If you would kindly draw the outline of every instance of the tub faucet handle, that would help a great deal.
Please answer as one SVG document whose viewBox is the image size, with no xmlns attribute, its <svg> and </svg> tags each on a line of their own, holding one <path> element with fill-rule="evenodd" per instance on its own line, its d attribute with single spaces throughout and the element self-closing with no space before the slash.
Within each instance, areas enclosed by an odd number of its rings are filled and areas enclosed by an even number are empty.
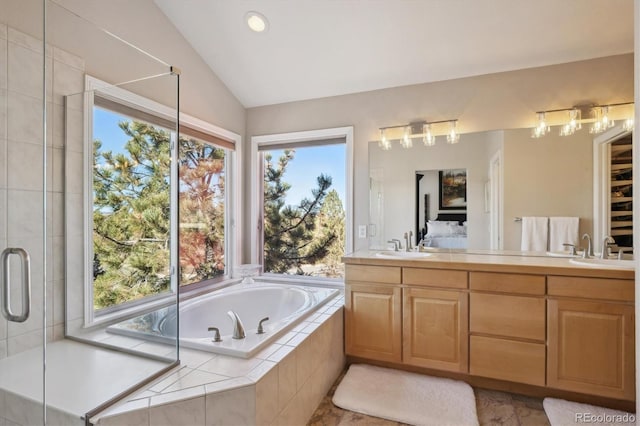
<svg viewBox="0 0 640 426">
<path fill-rule="evenodd" d="M 231 310 L 226 313 L 231 319 L 233 323 L 233 339 L 245 339 L 245 334 L 244 327 L 237 313 Z"/>
<path fill-rule="evenodd" d="M 220 342 L 222 341 L 219 330 L 217 327 L 208 327 L 208 331 L 215 331 L 215 333 L 214 337 L 212 341 L 215 342 Z"/>
<path fill-rule="evenodd" d="M 259 324 L 257 330 L 257 334 L 264 334 L 263 323 L 264 322 L 269 320 L 269 317 L 265 317 L 259 321 Z"/>
</svg>

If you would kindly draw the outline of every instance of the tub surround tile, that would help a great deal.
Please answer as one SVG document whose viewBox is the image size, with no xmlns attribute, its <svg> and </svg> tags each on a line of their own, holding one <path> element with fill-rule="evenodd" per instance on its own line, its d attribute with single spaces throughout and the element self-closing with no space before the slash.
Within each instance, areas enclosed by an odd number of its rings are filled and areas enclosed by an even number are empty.
<svg viewBox="0 0 640 426">
<path fill-rule="evenodd" d="M 99 426 L 149 426 L 149 410 L 145 408 L 143 409 L 130 409 L 129 411 L 119 414 L 103 417 L 93 423 Z"/>
<path fill-rule="evenodd" d="M 279 367 L 275 368 L 272 368 L 257 382 L 255 387 L 256 391 L 256 425 L 271 425 L 279 411 L 279 405 L 278 401 L 279 395 Z"/>
<path fill-rule="evenodd" d="M 9 42 L 14 43 L 32 50 L 38 53 L 42 54 L 43 50 L 43 42 L 34 37 L 8 26 L 7 29 L 7 37 Z"/>
<path fill-rule="evenodd" d="M 259 382 L 266 375 L 270 373 L 273 369 L 277 369 L 278 364 L 274 362 L 268 361 L 264 361 L 255 368 L 249 372 L 245 377 L 255 383 Z"/>
<path fill-rule="evenodd" d="M 178 402 L 168 405 L 154 407 L 152 406 L 149 411 L 149 423 L 153 425 L 180 425 L 205 426 L 205 397 L 199 397 Z"/>
<path fill-rule="evenodd" d="M 7 81 L 10 90 L 38 99 L 42 99 L 42 75 L 43 59 L 41 54 L 33 50 L 15 43 L 9 43 L 7 55 L 8 59 Z"/>
<path fill-rule="evenodd" d="M 53 46 L 53 59 L 64 64 L 72 67 L 78 70 L 85 70 L 85 64 L 84 60 L 80 57 L 66 51 L 60 48 Z M 82 80 L 84 82 L 84 76 Z"/>
<path fill-rule="evenodd" d="M 178 379 L 178 380 L 164 390 L 163 392 L 171 392 L 189 388 L 217 382 L 223 380 L 227 380 L 228 377 L 198 370 L 194 370 Z"/>
<path fill-rule="evenodd" d="M 249 386 L 206 396 L 206 426 L 221 425 L 234 425 L 255 424 L 256 418 L 256 409 L 255 388 L 252 386 Z"/>
<path fill-rule="evenodd" d="M 255 355 L 255 357 L 261 359 L 265 360 L 269 358 L 269 356 L 270 356 L 280 349 L 281 349 L 282 345 L 277 343 L 275 343 L 270 345 L 265 348 L 260 352 Z"/>
<path fill-rule="evenodd" d="M 309 325 L 309 322 L 307 321 L 303 321 L 295 327 L 294 327 L 292 331 L 298 333 L 302 331 L 303 329 Z"/>
<path fill-rule="evenodd" d="M 37 144 L 42 144 L 43 140 L 42 123 L 42 101 L 10 90 L 7 95 L 7 139 L 12 141 L 25 142 Z"/>
<path fill-rule="evenodd" d="M 296 347 L 298 346 L 311 335 L 304 333 L 300 332 L 302 333 L 296 333 L 296 336 L 289 340 L 289 342 L 285 345 L 289 346 Z"/>
<path fill-rule="evenodd" d="M 284 345 L 270 356 L 266 359 L 269 361 L 276 362 L 278 362 L 285 358 L 287 355 L 295 350 L 295 347 L 286 345 Z"/>
<path fill-rule="evenodd" d="M 167 388 L 181 378 L 193 371 L 193 369 L 186 367 L 178 367 L 180 368 L 176 371 L 168 373 L 164 378 L 161 378 L 148 389 L 154 392 L 161 393 Z"/>
<path fill-rule="evenodd" d="M 278 386 L 277 390 L 279 411 L 285 409 L 297 392 L 297 383 L 296 379 L 297 369 L 297 361 L 296 352 L 292 352 L 278 362 Z"/>
<path fill-rule="evenodd" d="M 205 385 L 206 394 L 209 395 L 225 392 L 229 390 L 241 388 L 246 387 L 253 387 L 252 385 L 254 384 L 251 380 L 245 377 L 238 377 Z"/>
<path fill-rule="evenodd" d="M 206 425 L 227 424 L 305 424 L 337 376 L 343 371 L 345 358 L 342 343 L 335 340 L 342 336 L 343 316 L 341 311 L 331 316 L 319 316 L 324 322 L 311 334 L 291 332 L 288 342 L 300 334 L 295 346 L 275 344 L 279 347 L 266 361 L 259 358 L 243 359 L 193 350 L 180 350 L 184 364 L 191 362 L 190 367 L 183 367 L 159 380 L 144 391 L 129 398 L 132 401 L 149 401 L 149 410 L 131 408 L 131 418 L 125 418 L 126 412 L 108 417 L 96 416 L 98 424 L 120 424 L 115 421 L 122 419 L 122 424 L 155 424 L 168 419 L 179 424 L 186 422 L 198 424 L 204 416 Z M 188 414 L 194 417 L 185 418 L 184 407 L 200 412 Z M 227 379 L 204 384 L 199 384 L 226 375 Z M 204 398 L 203 408 L 191 402 Z M 337 344 L 333 347 L 323 348 L 329 341 Z M 156 407 L 167 409 L 151 414 Z M 302 325 L 305 327 L 313 323 L 305 321 Z"/>
<path fill-rule="evenodd" d="M 170 405 L 177 401 L 179 402 L 203 397 L 206 393 L 205 386 L 201 385 L 202 386 L 197 386 L 172 392 L 164 393 L 150 398 L 149 406 L 151 408 L 164 405 Z"/>
<path fill-rule="evenodd" d="M 217 354 L 215 354 L 203 351 L 188 349 L 184 348 L 180 348 L 180 357 L 181 365 L 192 368 L 197 368 L 206 362 L 211 360 L 217 356 Z"/>
<path fill-rule="evenodd" d="M 228 356 L 221 355 L 206 362 L 199 367 L 199 369 L 213 373 L 223 375 L 230 377 L 238 377 L 243 376 L 250 372 L 254 368 L 264 360 L 255 358 L 243 359 L 239 358 L 235 358 Z"/>
<path fill-rule="evenodd" d="M 297 336 L 299 334 L 296 332 L 290 331 L 281 337 L 275 342 L 278 344 L 283 345 L 290 341 L 293 337 Z"/>
</svg>

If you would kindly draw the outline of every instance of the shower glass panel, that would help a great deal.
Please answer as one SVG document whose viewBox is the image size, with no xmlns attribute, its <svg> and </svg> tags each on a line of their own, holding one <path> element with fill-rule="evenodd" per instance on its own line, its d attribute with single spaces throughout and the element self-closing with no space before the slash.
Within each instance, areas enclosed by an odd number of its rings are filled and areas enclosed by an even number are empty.
<svg viewBox="0 0 640 426">
<path fill-rule="evenodd" d="M 51 0 L 48 4 L 48 41 L 53 51 L 53 177 L 61 177 L 61 184 L 54 187 L 54 218 L 53 253 L 63 256 L 54 266 L 62 271 L 55 284 L 64 289 L 64 309 L 58 319 L 64 327 L 64 341 L 72 345 L 73 356 L 84 357 L 99 352 L 100 361 L 90 366 L 77 383 L 57 383 L 51 376 L 48 387 L 49 405 L 60 404 L 68 412 L 90 418 L 125 393 L 175 364 L 178 358 L 177 338 L 159 338 L 155 331 L 177 321 L 177 288 L 175 264 L 177 260 L 177 172 L 176 153 L 179 75 L 170 65 L 128 42 L 92 21 L 101 17 L 85 2 L 79 2 L 70 10 Z M 138 317 L 133 326 L 147 333 L 128 334 L 117 325 Z M 54 401 L 57 392 L 65 397 Z"/>
<path fill-rule="evenodd" d="M 47 208 L 51 207 L 53 182 L 51 172 L 44 167 L 45 141 L 45 96 L 50 101 L 50 68 L 45 81 L 45 61 L 51 61 L 50 52 L 44 50 L 44 0 L 0 0 L 0 261 L 0 424 L 43 424 L 45 417 L 45 381 L 44 366 L 46 341 L 53 338 L 53 315 L 51 265 L 51 256 L 45 256 L 45 235 L 51 236 L 51 213 L 45 215 L 45 196 Z"/>
</svg>

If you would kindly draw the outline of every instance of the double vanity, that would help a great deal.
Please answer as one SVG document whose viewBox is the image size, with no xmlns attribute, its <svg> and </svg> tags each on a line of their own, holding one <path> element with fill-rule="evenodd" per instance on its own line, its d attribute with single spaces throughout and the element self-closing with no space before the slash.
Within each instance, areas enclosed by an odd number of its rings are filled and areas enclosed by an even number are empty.
<svg viewBox="0 0 640 426">
<path fill-rule="evenodd" d="M 553 396 L 634 411 L 635 380 L 634 270 L 624 261 L 494 254 L 476 254 L 452 251 L 425 253 L 363 251 L 346 256 L 345 327 L 346 352 L 352 362 L 367 362 L 464 380 L 475 386 L 504 390 L 538 396 Z"/>
</svg>

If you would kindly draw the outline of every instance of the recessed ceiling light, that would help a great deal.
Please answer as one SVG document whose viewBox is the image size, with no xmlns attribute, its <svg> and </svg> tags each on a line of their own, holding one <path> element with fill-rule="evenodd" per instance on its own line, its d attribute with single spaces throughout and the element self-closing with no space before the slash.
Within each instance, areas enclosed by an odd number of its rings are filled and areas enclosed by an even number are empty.
<svg viewBox="0 0 640 426">
<path fill-rule="evenodd" d="M 258 33 L 267 31 L 269 27 L 268 21 L 264 15 L 254 11 L 249 11 L 245 16 L 247 24 L 251 30 Z"/>
</svg>

